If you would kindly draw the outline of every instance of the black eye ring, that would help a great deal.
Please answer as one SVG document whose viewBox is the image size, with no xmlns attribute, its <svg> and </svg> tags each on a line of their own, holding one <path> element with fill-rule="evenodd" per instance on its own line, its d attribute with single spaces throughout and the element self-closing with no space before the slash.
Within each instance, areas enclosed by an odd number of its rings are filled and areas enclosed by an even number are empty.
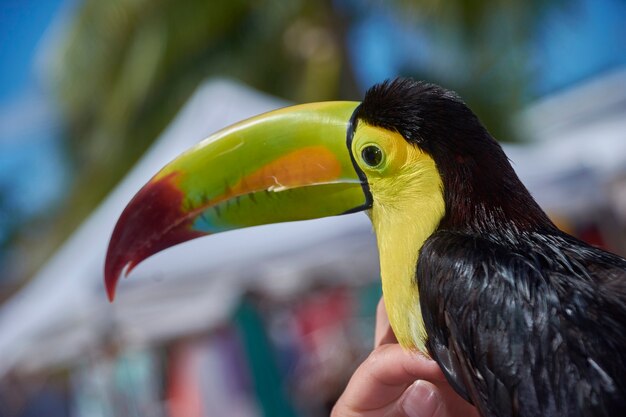
<svg viewBox="0 0 626 417">
<path fill-rule="evenodd" d="M 369 145 L 364 147 L 361 152 L 361 156 L 363 160 L 368 166 L 373 167 L 377 167 L 382 163 L 383 159 L 383 153 L 381 149 L 377 146 L 373 145 Z"/>
</svg>

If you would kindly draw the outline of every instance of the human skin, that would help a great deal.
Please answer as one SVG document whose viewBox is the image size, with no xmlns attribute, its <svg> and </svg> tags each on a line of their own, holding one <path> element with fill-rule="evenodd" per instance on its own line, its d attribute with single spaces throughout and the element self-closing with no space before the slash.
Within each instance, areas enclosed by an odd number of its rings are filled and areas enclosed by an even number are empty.
<svg viewBox="0 0 626 417">
<path fill-rule="evenodd" d="M 397 342 L 389 323 L 383 300 L 380 300 L 377 310 L 374 350 L 353 374 L 345 390 L 332 410 L 331 417 L 479 417 L 477 410 L 458 395 L 447 382 L 437 363 L 421 354 L 404 350 Z"/>
</svg>

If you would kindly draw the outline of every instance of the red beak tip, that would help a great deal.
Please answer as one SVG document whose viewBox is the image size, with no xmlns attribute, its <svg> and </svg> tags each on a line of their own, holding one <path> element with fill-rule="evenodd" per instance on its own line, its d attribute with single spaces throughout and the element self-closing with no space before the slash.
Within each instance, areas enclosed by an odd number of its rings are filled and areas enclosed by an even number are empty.
<svg viewBox="0 0 626 417">
<path fill-rule="evenodd" d="M 115 291 L 114 287 L 108 287 L 107 290 L 107 296 L 110 303 L 113 303 L 115 298 Z"/>
<path fill-rule="evenodd" d="M 120 278 L 127 278 L 131 271 L 136 266 L 136 262 L 128 261 L 121 269 L 117 268 L 114 272 L 106 273 L 105 271 L 105 285 L 108 298 L 111 303 L 115 300 L 116 288 Z"/>
<path fill-rule="evenodd" d="M 174 181 L 177 173 L 171 173 L 166 176 L 157 180 L 152 180 L 148 183 L 136 194 L 123 211 L 115 226 L 110 240 L 105 262 L 104 274 L 105 278 L 105 285 L 109 301 L 113 302 L 115 295 L 115 290 L 120 278 L 128 276 L 132 269 L 144 260 L 157 253 L 169 247 L 197 237 L 203 236 L 208 233 L 194 231 L 191 227 L 192 219 L 187 212 L 183 210 L 184 193 L 177 186 Z"/>
<path fill-rule="evenodd" d="M 117 283 L 119 279 L 119 275 L 117 274 L 113 275 L 107 274 L 105 274 L 105 286 L 108 299 L 111 303 L 114 301 L 115 297 Z"/>
</svg>

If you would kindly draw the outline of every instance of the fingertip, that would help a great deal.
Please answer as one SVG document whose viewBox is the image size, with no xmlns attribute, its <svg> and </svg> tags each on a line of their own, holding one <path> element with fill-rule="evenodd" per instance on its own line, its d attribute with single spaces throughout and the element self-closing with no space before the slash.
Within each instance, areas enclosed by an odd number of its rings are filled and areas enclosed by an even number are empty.
<svg viewBox="0 0 626 417">
<path fill-rule="evenodd" d="M 384 299 L 385 298 L 381 297 L 377 305 L 376 314 L 377 319 L 383 318 L 387 318 L 386 308 L 385 306 Z"/>
<path fill-rule="evenodd" d="M 374 347 L 378 347 L 382 344 L 388 343 L 391 338 L 389 334 L 392 333 L 389 322 L 382 296 L 377 306 L 376 315 L 375 332 L 374 343 Z"/>
<path fill-rule="evenodd" d="M 401 406 L 407 417 L 434 417 L 441 407 L 442 405 L 441 398 L 435 385 L 429 382 L 422 380 L 417 380 L 408 388 L 402 400 Z"/>
<path fill-rule="evenodd" d="M 374 347 L 376 348 L 382 345 L 389 344 L 397 344 L 398 341 L 392 328 L 390 324 L 383 298 L 381 297 L 377 307 L 376 319 L 375 328 Z"/>
</svg>

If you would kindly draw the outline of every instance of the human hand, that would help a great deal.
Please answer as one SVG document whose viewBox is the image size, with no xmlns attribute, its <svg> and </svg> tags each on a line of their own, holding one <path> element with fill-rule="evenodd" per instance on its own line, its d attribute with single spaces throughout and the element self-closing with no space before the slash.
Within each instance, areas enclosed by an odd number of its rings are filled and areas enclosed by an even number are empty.
<svg viewBox="0 0 626 417">
<path fill-rule="evenodd" d="M 423 355 L 403 350 L 397 342 L 389 323 L 383 300 L 380 300 L 377 311 L 375 338 L 375 349 L 354 373 L 346 388 L 333 409 L 330 417 L 479 417 L 477 410 L 458 395 L 447 382 L 437 363 Z"/>
</svg>

